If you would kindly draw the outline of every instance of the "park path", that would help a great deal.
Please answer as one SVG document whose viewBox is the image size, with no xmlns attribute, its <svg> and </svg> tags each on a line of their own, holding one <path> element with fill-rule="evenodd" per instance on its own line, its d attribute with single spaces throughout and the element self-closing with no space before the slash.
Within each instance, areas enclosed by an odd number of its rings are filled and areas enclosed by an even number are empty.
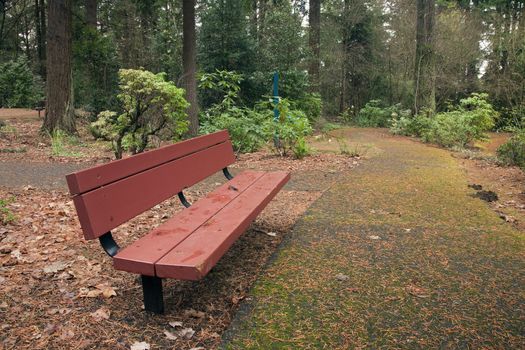
<svg viewBox="0 0 525 350">
<path fill-rule="evenodd" d="M 379 151 L 359 167 L 347 173 L 320 198 L 297 224 L 251 292 L 224 338 L 223 347 L 229 349 L 351 349 L 355 348 L 414 349 L 474 349 L 479 348 L 516 349 L 525 347 L 525 286 L 524 234 L 503 221 L 482 200 L 472 197 L 464 172 L 448 151 L 428 146 L 403 138 L 390 136 L 380 131 L 355 130 L 345 132 L 350 140 L 374 145 Z"/>
</svg>

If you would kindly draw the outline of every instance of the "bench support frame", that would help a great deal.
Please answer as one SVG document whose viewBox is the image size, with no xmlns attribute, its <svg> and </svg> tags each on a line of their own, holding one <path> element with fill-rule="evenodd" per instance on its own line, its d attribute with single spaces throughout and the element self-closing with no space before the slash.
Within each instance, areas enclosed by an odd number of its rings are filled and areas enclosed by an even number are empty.
<svg viewBox="0 0 525 350">
<path fill-rule="evenodd" d="M 230 173 L 228 168 L 226 167 L 224 168 L 223 169 L 223 173 L 227 180 L 232 180 L 234 176 Z"/>
<path fill-rule="evenodd" d="M 118 252 L 120 248 L 114 239 L 111 233 L 112 232 L 108 232 L 99 237 L 99 241 L 101 245 L 104 250 L 110 257 L 114 257 Z"/>
<path fill-rule="evenodd" d="M 141 275 L 141 279 L 143 291 L 144 303 L 145 310 L 157 314 L 163 314 L 164 312 L 163 290 L 162 287 L 162 279 L 155 276 L 151 276 Z"/>
</svg>

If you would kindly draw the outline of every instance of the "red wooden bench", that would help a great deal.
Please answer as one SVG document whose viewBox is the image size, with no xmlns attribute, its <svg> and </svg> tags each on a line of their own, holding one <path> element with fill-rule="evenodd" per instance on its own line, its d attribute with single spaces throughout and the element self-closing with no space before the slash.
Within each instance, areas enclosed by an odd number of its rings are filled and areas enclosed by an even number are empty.
<svg viewBox="0 0 525 350">
<path fill-rule="evenodd" d="M 141 274 L 145 309 L 157 313 L 163 313 L 164 307 L 162 289 L 162 278 L 171 278 L 196 281 L 204 277 L 290 178 L 289 172 L 244 171 L 233 178 L 226 167 L 236 161 L 227 131 L 202 136 L 67 175 L 67 181 L 85 238 L 89 240 L 98 238 L 106 253 L 112 257 L 115 269 Z M 111 230 L 176 194 L 186 208 L 125 248 L 120 248 L 112 237 Z M 183 190 L 222 170 L 228 181 L 191 206 L 183 195 Z"/>
</svg>

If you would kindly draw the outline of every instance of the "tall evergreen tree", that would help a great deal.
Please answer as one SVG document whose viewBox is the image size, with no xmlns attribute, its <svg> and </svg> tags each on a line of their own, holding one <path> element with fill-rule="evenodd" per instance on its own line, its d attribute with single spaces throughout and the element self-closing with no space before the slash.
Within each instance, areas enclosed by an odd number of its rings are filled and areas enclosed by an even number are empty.
<svg viewBox="0 0 525 350">
<path fill-rule="evenodd" d="M 59 129 L 72 133 L 76 132 L 74 114 L 72 71 L 72 0 L 54 0 L 47 2 L 48 8 L 47 45 L 47 60 L 46 111 L 43 126 L 43 130 L 51 132 L 55 130 Z"/>
<path fill-rule="evenodd" d="M 436 12 L 436 7 L 435 0 L 417 0 L 416 40 L 416 48 L 414 78 L 415 87 L 414 96 L 414 113 L 418 114 L 420 110 L 426 109 L 432 112 L 436 110 L 436 99 L 435 94 L 436 90 L 435 83 L 435 50 L 434 46 L 435 34 L 434 32 Z"/>
<path fill-rule="evenodd" d="M 197 90 L 196 81 L 196 42 L 195 19 L 195 8 L 196 0 L 183 0 L 183 75 L 184 87 L 186 91 L 186 98 L 190 105 L 188 108 L 188 113 L 190 124 L 189 133 L 193 136 L 197 136 L 199 127 L 198 112 Z"/>
<path fill-rule="evenodd" d="M 310 83 L 314 92 L 319 92 L 319 82 L 320 60 L 320 28 L 321 6 L 321 0 L 310 0 L 309 5 L 309 13 L 308 11 L 309 19 L 309 43 L 311 54 L 309 69 Z"/>
<path fill-rule="evenodd" d="M 254 70 L 254 48 L 253 41 L 248 32 L 247 9 L 245 0 L 209 0 L 204 3 L 203 9 L 201 14 L 202 24 L 200 31 L 198 60 L 202 69 L 208 72 L 212 72 L 218 69 L 222 69 L 241 72 L 250 72 Z"/>
</svg>

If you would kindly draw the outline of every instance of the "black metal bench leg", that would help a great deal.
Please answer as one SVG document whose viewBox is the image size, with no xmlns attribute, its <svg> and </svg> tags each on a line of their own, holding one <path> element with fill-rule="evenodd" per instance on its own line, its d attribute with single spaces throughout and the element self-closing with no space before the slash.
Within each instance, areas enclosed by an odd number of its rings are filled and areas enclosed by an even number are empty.
<svg viewBox="0 0 525 350">
<path fill-rule="evenodd" d="M 144 302 L 145 310 L 158 314 L 164 314 L 164 307 L 162 285 L 162 279 L 158 277 L 152 276 L 141 275 L 142 286 L 143 290 Z"/>
</svg>

